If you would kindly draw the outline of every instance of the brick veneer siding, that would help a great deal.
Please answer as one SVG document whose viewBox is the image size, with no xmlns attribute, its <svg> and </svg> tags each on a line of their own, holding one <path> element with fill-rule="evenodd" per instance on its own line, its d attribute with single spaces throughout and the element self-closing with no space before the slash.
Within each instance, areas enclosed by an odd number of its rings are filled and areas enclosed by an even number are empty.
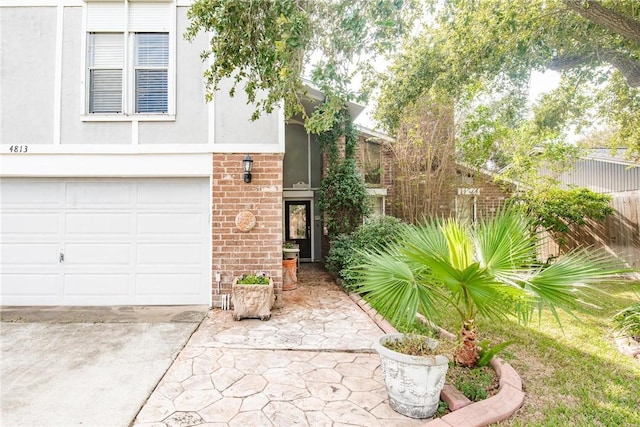
<svg viewBox="0 0 640 427">
<path fill-rule="evenodd" d="M 213 153 L 212 221 L 212 285 L 213 307 L 221 307 L 221 298 L 217 291 L 216 272 L 221 274 L 221 294 L 230 294 L 233 279 L 245 273 L 254 274 L 259 271 L 263 271 L 273 279 L 278 301 L 282 290 L 282 184 L 283 154 L 250 154 L 253 160 L 252 183 L 243 183 L 242 162 L 247 153 L 237 154 Z M 237 228 L 235 222 L 237 214 L 242 211 L 249 211 L 255 215 L 256 223 L 252 230 L 244 232 Z"/>
</svg>

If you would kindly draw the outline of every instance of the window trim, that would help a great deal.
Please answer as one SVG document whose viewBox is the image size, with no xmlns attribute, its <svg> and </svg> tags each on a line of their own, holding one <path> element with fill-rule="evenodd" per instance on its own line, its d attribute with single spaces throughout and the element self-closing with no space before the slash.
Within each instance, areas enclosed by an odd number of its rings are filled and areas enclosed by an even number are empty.
<svg viewBox="0 0 640 427">
<path fill-rule="evenodd" d="M 82 6 L 81 51 L 80 117 L 82 122 L 99 122 L 176 121 L 176 106 L 177 66 L 176 61 L 177 3 L 166 0 L 157 0 L 156 3 L 167 3 L 169 8 L 169 20 L 168 31 L 164 30 L 159 32 L 168 33 L 169 41 L 169 57 L 168 70 L 167 113 L 135 113 L 135 93 L 135 82 L 131 82 L 134 78 L 135 68 L 133 64 L 134 48 L 132 38 L 135 33 L 145 31 L 135 31 L 128 28 L 129 5 L 134 0 L 121 0 L 123 4 L 122 12 L 125 17 L 125 28 L 121 30 L 115 28 L 109 31 L 88 30 L 88 10 L 92 3 L 109 3 L 103 0 L 101 1 L 85 1 Z M 88 34 L 92 32 L 112 32 L 124 34 L 123 95 L 123 113 L 89 113 L 89 77 L 87 62 Z"/>
</svg>

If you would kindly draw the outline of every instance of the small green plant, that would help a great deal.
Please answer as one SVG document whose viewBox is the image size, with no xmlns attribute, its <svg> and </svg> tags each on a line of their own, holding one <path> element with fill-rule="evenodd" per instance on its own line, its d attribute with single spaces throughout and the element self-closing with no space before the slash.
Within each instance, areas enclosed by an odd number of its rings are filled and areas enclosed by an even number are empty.
<svg viewBox="0 0 640 427">
<path fill-rule="evenodd" d="M 446 414 L 449 408 L 447 403 L 443 401 L 439 401 L 437 412 L 437 416 L 442 416 Z"/>
<path fill-rule="evenodd" d="M 269 283 L 269 278 L 265 276 L 257 275 L 244 275 L 236 282 L 239 284 L 247 284 L 264 285 L 268 285 Z"/>
<path fill-rule="evenodd" d="M 493 357 L 509 345 L 513 343 L 513 340 L 503 342 L 495 346 L 491 346 L 489 340 L 484 340 L 478 343 L 479 351 L 479 359 L 477 363 L 477 367 L 483 367 L 489 364 L 489 363 Z"/>
<path fill-rule="evenodd" d="M 493 369 L 489 367 L 475 368 L 456 367 L 455 370 L 452 370 L 450 375 L 452 384 L 469 399 L 475 402 L 486 399 L 488 396 L 488 390 L 491 388 L 494 381 L 494 373 Z"/>
<path fill-rule="evenodd" d="M 294 248 L 294 244 L 289 242 L 285 242 L 283 245 L 283 248 L 288 249 L 292 249 Z"/>
<path fill-rule="evenodd" d="M 632 337 L 637 340 L 640 340 L 640 303 L 636 303 L 626 308 L 617 313 L 613 318 L 615 330 L 620 333 Z"/>
</svg>

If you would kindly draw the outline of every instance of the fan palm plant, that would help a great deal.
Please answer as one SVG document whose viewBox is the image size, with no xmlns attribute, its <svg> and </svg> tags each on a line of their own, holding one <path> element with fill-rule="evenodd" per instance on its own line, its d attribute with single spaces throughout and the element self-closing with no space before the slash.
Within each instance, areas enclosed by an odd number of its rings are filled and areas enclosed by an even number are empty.
<svg viewBox="0 0 640 427">
<path fill-rule="evenodd" d="M 570 312 L 580 307 L 583 288 L 625 271 L 612 258 L 600 253 L 583 249 L 567 253 L 550 266 L 536 263 L 537 238 L 532 233 L 531 221 L 518 210 L 502 210 L 495 217 L 481 221 L 474 227 L 453 219 L 435 221 L 409 227 L 397 242 L 380 251 L 369 251 L 364 254 L 364 263 L 355 269 L 359 279 L 358 292 L 385 317 L 398 324 L 413 322 L 417 311 L 433 322 L 446 308 L 453 307 L 459 318 L 459 345 L 454 355 L 456 363 L 463 366 L 474 366 L 479 359 L 479 350 L 476 340 L 476 319 L 479 314 L 497 320 L 513 315 L 526 322 L 536 310 L 549 308 L 559 323 L 558 308 Z"/>
</svg>

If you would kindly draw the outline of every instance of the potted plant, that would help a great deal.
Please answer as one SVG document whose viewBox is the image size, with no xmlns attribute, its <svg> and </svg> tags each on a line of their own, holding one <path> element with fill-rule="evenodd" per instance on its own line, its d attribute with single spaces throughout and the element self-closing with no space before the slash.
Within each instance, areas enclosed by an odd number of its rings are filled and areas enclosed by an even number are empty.
<svg viewBox="0 0 640 427">
<path fill-rule="evenodd" d="M 596 251 L 580 249 L 569 252 L 551 264 L 536 263 L 537 238 L 533 233 L 532 221 L 519 210 L 501 210 L 492 218 L 483 220 L 474 226 L 454 219 L 442 220 L 407 227 L 395 242 L 381 250 L 364 251 L 364 262 L 353 270 L 358 276 L 357 291 L 383 316 L 396 324 L 412 324 L 418 312 L 436 324 L 439 316 L 453 311 L 458 314 L 458 345 L 454 351 L 454 362 L 461 366 L 474 367 L 479 359 L 479 347 L 476 341 L 476 317 L 480 314 L 490 319 L 502 320 L 511 315 L 525 321 L 529 320 L 535 311 L 548 307 L 554 314 L 560 309 L 570 312 L 579 308 L 584 294 L 581 290 L 598 282 L 628 271 L 607 255 Z M 383 371 L 396 370 L 394 365 L 383 362 Z M 421 413 L 428 414 L 426 409 Z"/>
<path fill-rule="evenodd" d="M 373 345 L 380 357 L 383 377 L 389 398 L 390 406 L 396 411 L 404 415 L 414 418 L 426 418 L 432 416 L 438 408 L 440 394 L 444 385 L 450 359 L 436 351 L 437 341 L 426 336 L 409 334 L 385 334 Z"/>
<path fill-rule="evenodd" d="M 297 259 L 299 254 L 299 245 L 293 243 L 287 242 L 286 241 L 283 245 L 283 258 L 286 259 Z"/>
<path fill-rule="evenodd" d="M 269 320 L 271 316 L 271 309 L 275 302 L 275 297 L 273 283 L 272 279 L 262 275 L 244 275 L 239 278 L 235 278 L 232 284 L 232 299 L 234 307 L 233 319 L 240 320 L 244 318 L 258 318 L 262 320 Z"/>
</svg>

